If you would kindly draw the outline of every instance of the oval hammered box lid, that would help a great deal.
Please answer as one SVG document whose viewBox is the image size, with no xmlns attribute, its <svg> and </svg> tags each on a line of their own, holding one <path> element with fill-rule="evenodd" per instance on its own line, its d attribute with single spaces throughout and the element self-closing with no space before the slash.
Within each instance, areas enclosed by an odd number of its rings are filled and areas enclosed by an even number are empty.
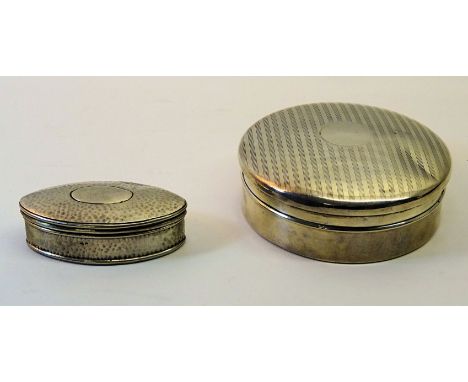
<svg viewBox="0 0 468 382">
<path fill-rule="evenodd" d="M 414 120 L 400 114 L 376 107 L 341 103 L 317 103 L 288 108 L 268 115 L 251 126 L 243 137 L 239 149 L 239 156 L 245 184 L 258 199 L 282 213 L 310 221 L 339 226 L 370 226 L 392 224 L 420 214 L 440 199 L 449 177 L 451 163 L 448 150 L 439 137 L 426 127 Z"/>
<path fill-rule="evenodd" d="M 59 259 L 76 262 L 101 264 L 134 262 L 160 256 L 178 248 L 185 240 L 183 220 L 186 210 L 186 201 L 178 195 L 160 188 L 128 182 L 87 182 L 57 186 L 31 193 L 20 200 L 20 209 L 25 219 L 28 244 L 36 251 Z"/>
</svg>

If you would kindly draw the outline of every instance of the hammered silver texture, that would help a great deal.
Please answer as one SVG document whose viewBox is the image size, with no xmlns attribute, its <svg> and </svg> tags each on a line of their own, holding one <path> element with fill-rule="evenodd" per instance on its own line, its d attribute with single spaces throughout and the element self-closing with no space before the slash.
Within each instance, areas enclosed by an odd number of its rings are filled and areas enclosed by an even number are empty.
<svg viewBox="0 0 468 382">
<path fill-rule="evenodd" d="M 39 253 L 62 260 L 79 263 L 100 264 L 125 263 L 155 258 L 167 253 L 171 249 L 175 249 L 185 241 L 184 225 L 184 219 L 175 224 L 142 234 L 117 237 L 98 237 L 65 235 L 54 232 L 44 231 L 31 224 L 26 223 L 26 232 L 28 244 Z"/>
<path fill-rule="evenodd" d="M 20 200 L 20 208 L 25 221 L 27 243 L 34 251 L 53 258 L 75 263 L 108 265 L 138 262 L 166 255 L 180 247 L 185 241 L 184 219 L 186 212 L 186 203 L 184 199 L 173 193 L 160 188 L 127 182 L 85 182 L 58 186 L 31 193 Z"/>
<path fill-rule="evenodd" d="M 163 218 L 178 212 L 185 207 L 185 200 L 172 192 L 159 188 L 135 183 L 114 181 L 112 182 L 87 182 L 64 185 L 44 189 L 27 195 L 21 199 L 20 205 L 29 212 L 41 217 L 57 221 L 63 221 L 68 223 L 99 224 L 125 224 Z M 78 189 L 94 186 L 103 186 L 121 188 L 133 192 L 132 197 L 124 202 L 118 203 L 84 203 L 72 198 L 71 193 Z"/>
</svg>

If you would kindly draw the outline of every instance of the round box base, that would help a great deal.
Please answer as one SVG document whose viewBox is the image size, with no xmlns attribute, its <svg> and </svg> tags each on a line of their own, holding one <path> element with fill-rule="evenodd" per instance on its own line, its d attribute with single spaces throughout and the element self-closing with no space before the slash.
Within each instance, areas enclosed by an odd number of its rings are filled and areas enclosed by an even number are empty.
<svg viewBox="0 0 468 382">
<path fill-rule="evenodd" d="M 423 245 L 432 237 L 438 226 L 440 218 L 440 202 L 436 203 L 430 210 L 409 222 L 383 229 L 342 230 L 332 229 L 299 223 L 277 212 L 263 203 L 244 186 L 244 198 L 243 209 L 245 217 L 253 229 L 260 235 L 274 244 L 293 253 L 309 258 L 322 261 L 338 263 L 357 264 L 378 262 L 392 259 L 406 254 L 415 250 Z"/>
</svg>

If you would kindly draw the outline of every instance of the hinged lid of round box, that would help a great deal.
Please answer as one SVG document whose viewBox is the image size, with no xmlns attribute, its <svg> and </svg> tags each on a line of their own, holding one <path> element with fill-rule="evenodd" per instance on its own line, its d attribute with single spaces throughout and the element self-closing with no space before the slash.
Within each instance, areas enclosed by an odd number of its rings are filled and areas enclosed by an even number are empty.
<svg viewBox="0 0 468 382">
<path fill-rule="evenodd" d="M 156 187 L 126 182 L 87 182 L 57 186 L 32 193 L 20 199 L 20 209 L 25 219 L 28 244 L 35 250 L 43 254 L 60 259 L 74 262 L 94 264 L 110 264 L 134 262 L 161 256 L 178 248 L 184 242 L 184 217 L 186 209 L 186 201 L 174 193 Z"/>
<path fill-rule="evenodd" d="M 251 199 L 247 207 L 255 201 L 278 217 L 330 231 L 366 231 L 387 230 L 397 225 L 402 225 L 427 213 L 440 201 L 449 177 L 451 163 L 448 151 L 441 139 L 425 126 L 403 115 L 376 107 L 339 103 L 320 103 L 291 107 L 266 116 L 250 127 L 242 139 L 239 149 L 239 156 L 247 197 Z M 287 237 L 279 245 L 305 256 L 340 262 L 359 262 L 376 261 L 383 258 L 379 257 L 373 260 L 371 256 L 356 257 L 339 254 L 336 248 L 329 257 L 320 254 L 306 243 L 301 244 L 301 249 L 294 249 L 294 245 Z M 271 226 L 263 235 L 275 243 Z M 263 215 L 247 211 L 247 217 L 250 223 L 258 216 Z M 309 242 L 318 240 L 311 230 Z M 395 251 L 389 251 L 389 255 L 395 257 Z"/>
</svg>

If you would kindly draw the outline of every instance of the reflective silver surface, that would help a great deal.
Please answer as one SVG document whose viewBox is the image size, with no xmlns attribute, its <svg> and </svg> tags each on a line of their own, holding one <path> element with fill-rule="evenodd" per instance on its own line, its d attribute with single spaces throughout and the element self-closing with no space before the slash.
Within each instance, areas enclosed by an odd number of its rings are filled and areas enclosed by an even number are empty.
<svg viewBox="0 0 468 382">
<path fill-rule="evenodd" d="M 23 197 L 20 202 L 20 208 L 25 220 L 27 240 L 30 247 L 42 254 L 66 261 L 89 264 L 112 264 L 127 263 L 146 260 L 167 254 L 181 246 L 185 239 L 184 218 L 186 211 L 186 203 L 184 199 L 175 194 L 159 188 L 127 182 L 88 182 L 60 186 L 38 191 Z"/>
<path fill-rule="evenodd" d="M 366 232 L 400 226 L 420 218 L 434 216 L 426 213 L 440 203 L 449 178 L 451 163 L 449 152 L 439 137 L 420 123 L 400 114 L 371 106 L 337 103 L 322 103 L 296 106 L 273 113 L 263 118 L 248 129 L 241 141 L 239 155 L 247 201 L 246 217 L 257 231 L 273 232 L 269 229 L 262 229 L 259 216 L 264 214 L 258 204 L 274 215 L 263 223 L 270 225 L 285 219 L 325 230 L 337 243 L 350 237 L 340 235 L 339 231 L 359 230 Z M 373 262 L 371 254 L 362 252 L 363 261 L 359 261 L 359 253 L 350 253 L 341 257 L 331 254 L 332 250 L 317 242 L 318 232 L 310 231 L 309 244 L 295 250 L 294 243 L 287 246 L 289 250 L 310 257 L 326 260 L 329 251 L 329 261 L 352 262 Z M 406 236 L 394 243 L 397 253 L 406 252 L 408 247 L 403 241 L 408 240 L 412 230 L 406 230 Z M 281 234 L 278 230 L 268 240 L 277 243 Z M 381 254 L 375 253 L 375 262 L 381 260 Z M 395 251 L 386 250 L 390 259 Z M 362 234 L 359 239 L 366 241 L 366 237 Z M 350 252 L 351 242 L 346 251 Z"/>
</svg>

